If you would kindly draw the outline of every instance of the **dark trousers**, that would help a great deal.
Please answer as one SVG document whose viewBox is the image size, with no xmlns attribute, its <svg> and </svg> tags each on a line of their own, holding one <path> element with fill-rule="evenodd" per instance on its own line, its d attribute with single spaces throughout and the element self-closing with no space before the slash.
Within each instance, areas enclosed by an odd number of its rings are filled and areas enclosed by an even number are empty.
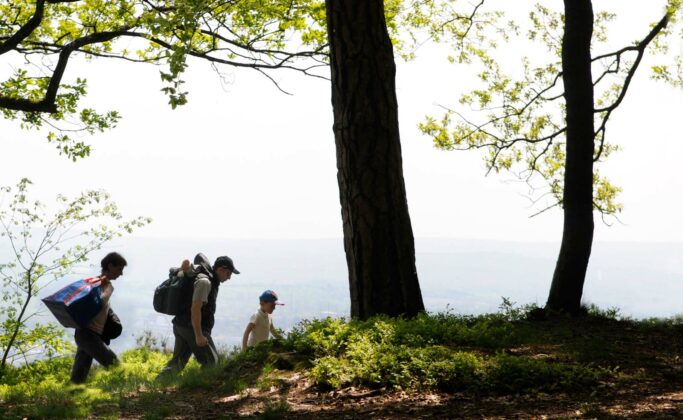
<svg viewBox="0 0 683 420">
<path fill-rule="evenodd" d="M 207 339 L 208 345 L 204 347 L 198 347 L 196 344 L 194 331 L 192 327 L 179 326 L 174 324 L 173 329 L 175 340 L 173 357 L 162 370 L 159 375 L 160 377 L 164 375 L 181 371 L 187 364 L 191 355 L 194 355 L 198 362 L 204 367 L 212 366 L 216 364 L 218 360 L 218 354 L 214 343 L 210 335 L 210 331 L 204 331 L 203 334 Z"/>
<path fill-rule="evenodd" d="M 121 332 L 121 325 L 117 316 L 110 309 L 104 331 L 101 335 L 86 328 L 76 328 L 74 338 L 77 345 L 77 349 L 71 372 L 71 381 L 74 383 L 83 383 L 86 379 L 92 364 L 93 359 L 103 366 L 108 367 L 118 362 L 116 354 L 109 347 L 110 340 L 119 336 Z"/>
<path fill-rule="evenodd" d="M 85 328 L 80 328 L 75 331 L 74 337 L 77 345 L 77 350 L 71 372 L 71 381 L 74 383 L 84 383 L 91 367 L 93 359 L 97 360 L 101 365 L 107 367 L 117 362 L 117 356 L 109 347 L 110 340 L 101 336 L 94 332 Z"/>
</svg>

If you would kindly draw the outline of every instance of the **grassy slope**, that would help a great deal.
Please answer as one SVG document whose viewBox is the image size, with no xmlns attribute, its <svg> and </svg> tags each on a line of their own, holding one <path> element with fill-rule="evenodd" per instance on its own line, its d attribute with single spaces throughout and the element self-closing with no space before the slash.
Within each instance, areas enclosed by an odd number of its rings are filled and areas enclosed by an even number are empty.
<svg viewBox="0 0 683 420">
<path fill-rule="evenodd" d="M 227 354 L 217 368 L 203 371 L 193 363 L 180 375 L 162 384 L 153 379 L 169 355 L 144 347 L 124 353 L 121 365 L 111 370 L 98 369 L 84 387 L 65 384 L 71 359 L 37 363 L 27 368 L 9 373 L 0 387 L 0 402 L 4 417 L 125 417 L 132 418 L 257 416 L 262 417 L 337 417 L 362 412 L 366 416 L 417 418 L 421 417 L 545 415 L 561 417 L 677 416 L 683 414 L 683 366 L 679 357 L 683 348 L 682 328 L 677 320 L 618 321 L 613 313 L 594 313 L 581 319 L 528 320 L 529 313 L 505 305 L 503 313 L 475 317 L 435 314 L 408 321 L 379 318 L 364 322 L 348 322 L 332 319 L 307 322 L 282 341 L 268 343 L 248 352 Z"/>
</svg>

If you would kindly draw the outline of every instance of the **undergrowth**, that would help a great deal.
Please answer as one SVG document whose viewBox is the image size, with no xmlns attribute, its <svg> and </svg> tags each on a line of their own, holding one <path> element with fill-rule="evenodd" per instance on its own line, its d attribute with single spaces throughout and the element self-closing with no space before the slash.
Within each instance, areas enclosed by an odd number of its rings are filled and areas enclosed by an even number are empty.
<svg viewBox="0 0 683 420">
<path fill-rule="evenodd" d="M 625 354 L 622 343 L 636 331 L 652 334 L 681 332 L 683 318 L 635 320 L 620 316 L 617 309 L 601 310 L 593 306 L 587 307 L 583 318 L 559 317 L 548 319 L 534 306 L 517 307 L 505 298 L 499 313 L 474 316 L 449 313 L 421 314 L 413 319 L 378 317 L 363 321 L 334 318 L 303 321 L 282 340 L 271 340 L 245 352 L 235 349 L 222 353 L 218 367 L 203 369 L 193 360 L 181 374 L 157 382 L 156 376 L 170 357 L 168 353 L 149 345 L 153 340 L 142 341 L 143 346 L 123 353 L 117 366 L 107 369 L 95 368 L 84 385 L 68 384 L 72 358 L 64 357 L 37 361 L 19 368 L 9 367 L 0 379 L 0 403 L 5 417 L 45 417 L 78 418 L 92 416 L 118 418 L 123 411 L 133 408 L 151 418 L 161 418 L 174 415 L 167 404 L 158 403 L 170 391 L 202 390 L 230 395 L 251 387 L 267 390 L 279 383 L 278 372 L 285 370 L 301 370 L 319 389 L 336 389 L 352 385 L 376 388 L 458 391 L 480 394 L 513 394 L 539 392 L 590 392 L 619 374 L 619 356 Z M 266 406 L 263 417 L 275 417 L 290 410 L 285 401 Z M 524 350 L 548 348 L 547 354 Z M 603 334 L 612 334 L 620 339 L 612 340 Z"/>
</svg>

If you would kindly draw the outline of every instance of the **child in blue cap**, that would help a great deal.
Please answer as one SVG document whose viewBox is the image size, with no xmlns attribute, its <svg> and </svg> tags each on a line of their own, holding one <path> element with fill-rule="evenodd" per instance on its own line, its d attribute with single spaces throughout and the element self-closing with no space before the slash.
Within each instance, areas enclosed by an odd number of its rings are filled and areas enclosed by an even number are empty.
<svg viewBox="0 0 683 420">
<path fill-rule="evenodd" d="M 285 305 L 282 303 L 278 302 L 278 296 L 273 290 L 266 290 L 259 296 L 260 307 L 251 317 L 246 327 L 243 335 L 242 346 L 243 351 L 261 342 L 268 340 L 271 334 L 276 337 L 280 338 L 280 334 L 276 330 L 272 321 L 272 314 L 277 305 Z"/>
</svg>

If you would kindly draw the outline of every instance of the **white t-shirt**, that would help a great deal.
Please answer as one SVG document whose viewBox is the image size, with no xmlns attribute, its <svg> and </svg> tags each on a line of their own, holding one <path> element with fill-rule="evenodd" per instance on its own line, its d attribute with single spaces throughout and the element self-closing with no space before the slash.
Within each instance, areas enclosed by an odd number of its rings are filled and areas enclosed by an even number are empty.
<svg viewBox="0 0 683 420">
<path fill-rule="evenodd" d="M 268 314 L 259 308 L 250 318 L 249 323 L 253 323 L 255 326 L 251 332 L 247 342 L 248 348 L 262 342 L 268 340 L 272 325 L 272 314 Z"/>
<path fill-rule="evenodd" d="M 97 333 L 98 334 L 102 334 L 107 318 L 108 313 L 110 306 L 110 298 L 114 290 L 113 284 L 109 283 L 105 286 L 102 286 L 101 293 L 102 307 L 100 311 L 90 322 L 87 328 Z"/>
</svg>

